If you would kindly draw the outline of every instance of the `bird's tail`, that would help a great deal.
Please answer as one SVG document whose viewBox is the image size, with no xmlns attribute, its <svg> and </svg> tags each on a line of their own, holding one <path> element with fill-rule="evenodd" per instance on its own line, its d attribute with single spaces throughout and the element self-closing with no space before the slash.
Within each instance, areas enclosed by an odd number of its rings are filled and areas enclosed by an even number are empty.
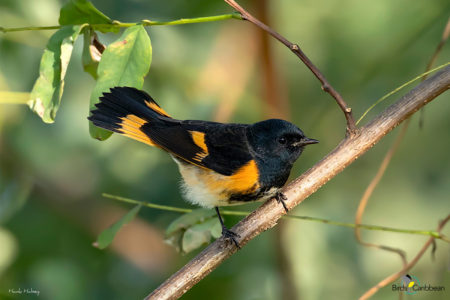
<svg viewBox="0 0 450 300">
<path fill-rule="evenodd" d="M 95 105 L 96 109 L 91 111 L 91 115 L 87 118 L 97 126 L 121 134 L 152 146 L 157 146 L 143 130 L 144 126 L 151 123 L 155 124 L 162 123 L 173 119 L 145 92 L 131 87 L 113 87 L 109 93 L 105 93 L 100 98 L 100 102 Z"/>
</svg>

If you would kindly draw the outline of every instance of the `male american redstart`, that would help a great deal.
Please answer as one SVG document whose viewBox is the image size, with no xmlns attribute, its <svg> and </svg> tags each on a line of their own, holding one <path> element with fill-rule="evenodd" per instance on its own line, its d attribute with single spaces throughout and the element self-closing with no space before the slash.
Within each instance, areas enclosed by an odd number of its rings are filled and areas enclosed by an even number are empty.
<svg viewBox="0 0 450 300">
<path fill-rule="evenodd" d="M 222 229 L 222 234 L 231 239 L 239 247 L 236 239 L 237 235 L 225 227 L 218 207 L 268 199 L 274 197 L 288 210 L 284 202 L 285 196 L 279 192 L 287 180 L 294 162 L 298 159 L 305 145 L 319 143 L 314 139 L 307 138 L 301 130 L 291 123 L 278 119 L 272 119 L 252 124 L 228 124 L 197 120 L 179 120 L 171 118 L 146 92 L 130 87 L 113 87 L 109 93 L 104 93 L 96 107 L 88 118 L 96 126 L 121 134 L 152 146 L 160 148 L 168 152 L 178 165 L 183 181 L 182 189 L 187 200 L 194 204 L 210 208 L 215 207 Z"/>
</svg>

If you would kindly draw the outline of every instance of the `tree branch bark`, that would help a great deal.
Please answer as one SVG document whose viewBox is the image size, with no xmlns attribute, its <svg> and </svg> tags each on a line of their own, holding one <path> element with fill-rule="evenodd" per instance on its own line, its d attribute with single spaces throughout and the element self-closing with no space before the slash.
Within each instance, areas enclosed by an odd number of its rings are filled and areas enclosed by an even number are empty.
<svg viewBox="0 0 450 300">
<path fill-rule="evenodd" d="M 294 208 L 372 147 L 388 133 L 422 107 L 450 88 L 450 65 L 420 84 L 381 113 L 354 135 L 346 137 L 336 148 L 314 166 L 284 188 L 283 192 L 287 197 L 286 204 L 289 209 Z M 192 260 L 150 294 L 146 299 L 175 299 L 180 297 L 229 257 L 237 251 L 236 247 L 226 239 L 220 238 L 210 245 Z M 238 242 L 242 246 L 262 232 L 275 226 L 279 218 L 285 213 L 284 209 L 274 198 L 266 202 L 232 228 L 234 232 L 240 235 Z"/>
</svg>

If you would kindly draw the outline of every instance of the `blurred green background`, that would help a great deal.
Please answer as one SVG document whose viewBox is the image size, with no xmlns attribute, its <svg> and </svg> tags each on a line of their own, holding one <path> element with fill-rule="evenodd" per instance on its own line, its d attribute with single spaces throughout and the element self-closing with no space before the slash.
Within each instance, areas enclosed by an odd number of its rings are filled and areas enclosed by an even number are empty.
<svg viewBox="0 0 450 300">
<path fill-rule="evenodd" d="M 117 135 L 104 142 L 90 139 L 87 120 L 89 97 L 95 81 L 81 67 L 81 37 L 76 44 L 67 75 L 62 103 L 54 124 L 45 124 L 24 105 L 0 104 L 0 298 L 35 299 L 33 294 L 14 295 L 8 290 L 30 288 L 40 291 L 39 299 L 141 299 L 199 252 L 182 255 L 163 242 L 165 229 L 179 214 L 142 208 L 137 219 L 122 229 L 112 245 L 104 251 L 91 246 L 98 234 L 133 207 L 100 197 L 103 192 L 166 205 L 189 207 L 182 199 L 177 188 L 180 178 L 176 166 L 166 153 Z M 236 20 L 176 26 L 146 27 L 153 44 L 153 60 L 144 87 L 167 112 L 180 119 L 200 119 L 250 123 L 274 116 L 289 119 L 321 143 L 306 150 L 293 169 L 291 178 L 297 177 L 334 148 L 344 135 L 345 121 L 333 99 L 322 91 L 316 79 L 289 50 L 248 23 Z M 298 43 L 347 101 L 357 118 L 378 98 L 422 72 L 439 42 L 450 12 L 447 0 L 379 0 L 375 1 L 347 0 L 298 0 L 254 1 L 240 3 L 292 41 Z M 359 246 L 351 229 L 303 221 L 287 220 L 252 241 L 186 294 L 185 299 L 355 299 L 383 278 L 401 268 L 401 260 L 392 253 Z M 414 116 L 404 140 L 369 203 L 363 223 L 413 229 L 433 229 L 450 211 L 450 138 L 450 101 L 448 92 L 426 107 L 423 130 L 418 127 L 418 115 Z M 295 209 L 292 214 L 313 216 L 352 223 L 359 200 L 399 130 L 395 130 L 366 154 Z M 40 56 L 52 31 L 27 31 L 0 35 L 0 90 L 29 92 L 38 75 Z M 233 12 L 222 0 L 182 1 L 96 0 L 94 5 L 111 18 L 125 22 L 144 20 L 169 20 Z M 57 25 L 62 0 L 0 0 L 0 26 L 11 27 Z M 449 244 L 438 240 L 435 261 L 428 252 L 410 272 L 423 283 L 445 286 L 447 291 L 413 295 L 414 299 L 450 299 Z M 409 260 L 415 256 L 428 237 L 363 230 L 364 240 L 404 249 Z M 375 295 L 373 299 L 395 299 L 399 296 L 388 286 Z M 438 58 L 436 66 L 449 60 L 450 48 L 447 44 Z M 364 123 L 399 96 L 394 96 L 370 113 Z M 101 42 L 108 44 L 120 36 L 112 34 L 100 35 Z M 226 217 L 229 226 L 240 220 L 236 217 Z M 248 205 L 237 209 L 254 209 L 258 205 Z M 450 226 L 443 233 L 450 234 Z"/>
</svg>

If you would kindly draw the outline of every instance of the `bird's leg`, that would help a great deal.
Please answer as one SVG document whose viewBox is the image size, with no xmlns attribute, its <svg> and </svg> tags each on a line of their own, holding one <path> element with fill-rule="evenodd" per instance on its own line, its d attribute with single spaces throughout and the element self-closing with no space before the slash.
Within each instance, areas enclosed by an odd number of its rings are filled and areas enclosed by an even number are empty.
<svg viewBox="0 0 450 300">
<path fill-rule="evenodd" d="M 277 192 L 275 196 L 275 197 L 277 201 L 277 202 L 282 204 L 286 212 L 287 213 L 288 213 L 288 209 L 286 205 L 285 200 L 287 200 L 287 198 L 285 194 L 281 192 Z"/>
<path fill-rule="evenodd" d="M 234 232 L 230 230 L 225 226 L 221 215 L 218 207 L 215 207 L 216 212 L 220 222 L 222 229 L 222 236 L 224 236 L 226 238 L 231 239 L 236 246 L 236 247 L 240 249 L 240 246 L 236 239 L 237 238 L 241 237 L 240 236 Z"/>
</svg>

